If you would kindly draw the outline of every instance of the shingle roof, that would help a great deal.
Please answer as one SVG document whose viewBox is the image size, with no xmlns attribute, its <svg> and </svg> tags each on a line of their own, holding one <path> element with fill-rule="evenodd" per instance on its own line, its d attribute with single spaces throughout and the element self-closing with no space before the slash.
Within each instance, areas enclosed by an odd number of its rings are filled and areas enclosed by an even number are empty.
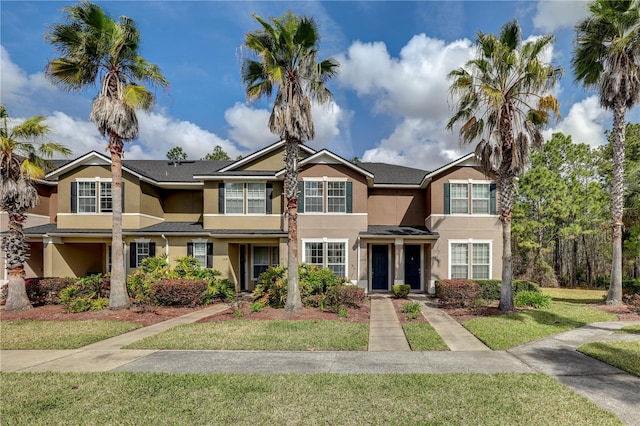
<svg viewBox="0 0 640 426">
<path fill-rule="evenodd" d="M 214 174 L 220 169 L 232 163 L 232 161 L 200 160 L 190 161 L 184 161 L 175 163 L 167 160 L 125 160 L 122 165 L 142 175 L 158 182 L 195 182 L 193 175 L 205 175 Z"/>
<path fill-rule="evenodd" d="M 357 165 L 370 172 L 374 175 L 374 184 L 401 184 L 420 185 L 425 175 L 430 172 L 425 170 L 402 166 L 383 163 L 364 162 Z"/>
<path fill-rule="evenodd" d="M 369 225 L 367 231 L 360 232 L 360 236 L 380 237 L 389 236 L 397 237 L 398 236 L 429 237 L 438 237 L 439 233 L 430 231 L 426 226 L 403 226 L 381 225 Z"/>
</svg>

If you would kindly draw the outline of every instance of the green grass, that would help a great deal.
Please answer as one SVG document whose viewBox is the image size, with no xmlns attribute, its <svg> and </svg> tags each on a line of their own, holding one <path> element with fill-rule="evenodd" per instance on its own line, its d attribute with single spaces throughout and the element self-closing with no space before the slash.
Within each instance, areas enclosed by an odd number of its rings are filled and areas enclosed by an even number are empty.
<svg viewBox="0 0 640 426">
<path fill-rule="evenodd" d="M 615 342 L 596 342 L 583 345 L 577 349 L 579 352 L 597 359 L 635 375 L 640 377 L 640 342 L 628 342 L 619 341 Z"/>
<path fill-rule="evenodd" d="M 640 334 L 640 325 L 632 325 L 621 328 L 621 329 L 615 332 L 618 334 Z"/>
<path fill-rule="evenodd" d="M 250 425 L 301 424 L 307 425 L 416 424 L 445 425 L 622 425 L 615 417 L 549 377 L 541 374 L 445 374 L 429 375 L 407 374 L 351 375 L 320 374 L 308 375 L 278 374 L 188 374 L 136 373 L 0 373 L 2 401 L 0 415 L 3 425 L 100 424 L 170 425 L 181 424 L 227 424 Z"/>
<path fill-rule="evenodd" d="M 140 328 L 139 324 L 115 321 L 0 321 L 1 337 L 0 342 L 0 350 L 19 350 L 68 349 L 74 349 Z"/>
<path fill-rule="evenodd" d="M 594 304 L 603 302 L 607 294 L 607 292 L 603 290 L 570 289 L 562 288 L 541 288 L 542 293 L 552 296 L 553 300 L 581 304 Z"/>
<path fill-rule="evenodd" d="M 564 301 L 558 301 L 555 296 L 549 308 L 540 309 L 527 309 L 517 313 L 512 313 L 472 319 L 464 322 L 463 325 L 490 348 L 496 350 L 501 350 L 510 348 L 592 323 L 602 321 L 615 321 L 617 316 L 601 311 L 582 302 Z M 571 300 L 572 294 L 567 295 L 562 294 L 561 300 Z"/>
<path fill-rule="evenodd" d="M 435 331 L 431 325 L 424 323 L 405 323 L 403 327 L 405 335 L 410 346 L 413 351 L 448 351 L 449 349 L 438 333 Z"/>
<path fill-rule="evenodd" d="M 321 321 L 303 320 L 299 321 L 277 320 L 270 321 L 248 320 L 232 320 L 230 321 L 196 323 L 176 327 L 126 346 L 127 349 L 182 349 L 205 350 L 366 350 L 368 342 L 368 324 L 342 321 Z"/>
</svg>

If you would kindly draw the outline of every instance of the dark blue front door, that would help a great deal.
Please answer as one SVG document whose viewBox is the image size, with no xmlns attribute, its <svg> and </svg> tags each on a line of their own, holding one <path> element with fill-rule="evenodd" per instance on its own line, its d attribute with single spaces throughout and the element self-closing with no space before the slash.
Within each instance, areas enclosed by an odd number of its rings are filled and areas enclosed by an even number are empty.
<svg viewBox="0 0 640 426">
<path fill-rule="evenodd" d="M 371 280 L 372 290 L 389 290 L 388 282 L 389 282 L 388 245 L 372 245 L 372 275 Z"/>
<path fill-rule="evenodd" d="M 405 259 L 405 284 L 410 284 L 411 289 L 418 290 L 420 289 L 420 245 L 404 245 Z"/>
</svg>

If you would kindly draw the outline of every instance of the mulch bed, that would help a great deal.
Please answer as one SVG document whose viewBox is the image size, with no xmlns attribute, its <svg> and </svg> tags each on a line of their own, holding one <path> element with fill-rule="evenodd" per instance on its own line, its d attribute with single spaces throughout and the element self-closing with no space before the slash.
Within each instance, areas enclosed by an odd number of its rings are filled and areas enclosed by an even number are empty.
<svg viewBox="0 0 640 426">
<path fill-rule="evenodd" d="M 393 304 L 397 315 L 401 324 L 412 323 L 428 323 L 425 317 L 420 313 L 416 319 L 410 320 L 406 318 L 407 314 L 402 312 L 402 305 L 406 303 L 410 303 L 413 301 L 409 299 L 391 298 Z"/>
</svg>

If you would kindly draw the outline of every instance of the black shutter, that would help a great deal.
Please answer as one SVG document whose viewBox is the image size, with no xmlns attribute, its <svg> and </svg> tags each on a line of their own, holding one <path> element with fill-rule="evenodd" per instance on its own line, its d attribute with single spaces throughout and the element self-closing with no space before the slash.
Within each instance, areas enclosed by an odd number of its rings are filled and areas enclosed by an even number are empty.
<svg viewBox="0 0 640 426">
<path fill-rule="evenodd" d="M 450 214 L 450 184 L 445 182 L 444 187 L 444 214 Z"/>
<path fill-rule="evenodd" d="M 220 182 L 218 186 L 219 199 L 218 212 L 220 214 L 224 214 L 225 212 L 225 186 L 223 182 Z"/>
<path fill-rule="evenodd" d="M 71 182 L 71 200 L 70 198 L 71 212 L 73 213 L 77 213 L 77 182 Z"/>
<path fill-rule="evenodd" d="M 351 213 L 353 212 L 352 191 L 352 183 L 353 182 L 350 181 L 346 182 L 346 213 Z"/>
<path fill-rule="evenodd" d="M 299 183 L 298 181 L 298 193 L 299 191 L 298 198 L 298 213 L 304 213 L 304 182 L 300 181 Z"/>
<path fill-rule="evenodd" d="M 149 256 L 151 257 L 155 257 L 156 253 L 156 243 L 152 242 L 150 242 L 149 245 Z"/>
<path fill-rule="evenodd" d="M 187 245 L 187 256 L 192 257 L 193 257 L 193 244 L 192 242 L 188 242 Z"/>
<path fill-rule="evenodd" d="M 135 268 L 139 265 L 136 264 L 136 244 L 137 243 L 133 242 L 131 243 L 130 244 L 130 266 L 131 268 Z"/>
<path fill-rule="evenodd" d="M 207 243 L 207 263 L 206 267 L 208 268 L 212 268 L 213 266 L 213 243 Z"/>
<path fill-rule="evenodd" d="M 266 186 L 265 190 L 266 206 L 266 214 L 272 214 L 272 202 L 273 188 L 273 184 L 271 183 L 267 183 Z"/>
<path fill-rule="evenodd" d="M 490 213 L 491 215 L 495 215 L 497 211 L 496 206 L 496 185 L 497 184 L 494 183 L 490 184 Z"/>
</svg>

